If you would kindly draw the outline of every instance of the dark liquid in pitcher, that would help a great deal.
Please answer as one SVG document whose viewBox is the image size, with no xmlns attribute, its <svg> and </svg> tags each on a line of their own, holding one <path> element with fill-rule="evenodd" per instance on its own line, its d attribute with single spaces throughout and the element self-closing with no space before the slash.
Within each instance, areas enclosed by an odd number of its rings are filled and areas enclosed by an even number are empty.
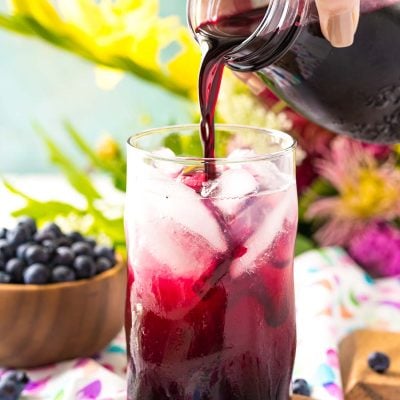
<svg viewBox="0 0 400 400">
<path fill-rule="evenodd" d="M 351 47 L 342 49 L 333 48 L 323 37 L 317 18 L 303 26 L 296 28 L 298 35 L 293 43 L 279 60 L 268 66 L 260 65 L 255 61 L 254 68 L 269 87 L 280 97 L 286 100 L 290 106 L 311 120 L 337 133 L 349 134 L 356 138 L 384 142 L 394 142 L 400 138 L 400 50 L 400 1 L 383 0 L 378 3 L 363 1 L 361 19 L 354 43 Z M 266 11 L 265 7 L 235 16 L 225 17 L 214 22 L 202 24 L 197 30 L 200 39 L 209 44 L 210 50 L 204 58 L 200 79 L 202 96 L 203 126 L 207 126 L 208 132 L 213 133 L 209 120 L 210 111 L 216 102 L 217 90 L 222 70 L 215 67 L 221 65 L 226 54 L 240 44 L 254 31 L 254 26 L 261 21 Z M 214 137 L 205 135 L 206 148 L 212 146 Z M 213 75 L 208 72 L 213 69 L 218 72 Z M 254 49 L 260 47 L 257 42 Z"/>
</svg>

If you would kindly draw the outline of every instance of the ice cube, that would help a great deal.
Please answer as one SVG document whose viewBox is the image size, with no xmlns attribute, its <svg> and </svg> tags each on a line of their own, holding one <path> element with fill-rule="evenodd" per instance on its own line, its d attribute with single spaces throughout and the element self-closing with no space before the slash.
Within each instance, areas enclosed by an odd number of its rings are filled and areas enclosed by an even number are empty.
<svg viewBox="0 0 400 400">
<path fill-rule="evenodd" d="M 250 163 L 245 166 L 255 177 L 259 183 L 262 190 L 272 191 L 281 190 L 286 188 L 293 183 L 293 178 L 287 174 L 282 172 L 275 163 L 269 160 L 261 160 Z"/>
<path fill-rule="evenodd" d="M 216 218 L 212 212 L 207 206 L 205 201 L 193 190 L 184 184 L 161 174 L 156 168 L 146 165 L 142 165 L 134 189 L 128 191 L 127 202 L 127 213 L 133 216 L 127 220 L 129 225 L 131 219 L 133 223 L 154 224 L 153 229 L 157 229 L 158 222 L 166 221 L 176 228 L 178 226 L 186 231 L 206 240 L 215 251 L 219 253 L 225 253 L 228 248 L 224 235 Z"/>
<path fill-rule="evenodd" d="M 196 284 L 214 271 L 220 263 L 220 256 L 210 242 L 205 239 L 190 232 L 184 227 L 171 220 L 153 217 L 148 219 L 146 223 L 136 227 L 136 235 L 131 235 L 129 253 L 135 276 L 135 287 L 141 302 L 145 308 L 152 310 L 156 314 L 169 319 L 182 319 L 188 311 L 196 305 L 200 299 Z"/>
<path fill-rule="evenodd" d="M 231 216 L 238 212 L 245 203 L 249 196 L 257 193 L 259 187 L 258 183 L 252 174 L 243 168 L 238 169 L 229 169 L 222 173 L 220 177 L 204 186 L 201 193 L 203 197 L 208 197 L 212 198 L 214 203 L 222 212 L 226 216 Z"/>
<path fill-rule="evenodd" d="M 295 186 L 292 186 L 290 189 L 265 196 L 274 198 L 269 212 L 264 215 L 263 220 L 258 227 L 243 245 L 248 250 L 242 257 L 235 259 L 231 265 L 230 273 L 233 278 L 237 278 L 244 273 L 248 273 L 257 267 L 257 260 L 266 253 L 280 233 L 284 230 L 284 223 L 287 220 L 295 224 L 297 215 L 297 207 Z"/>
<path fill-rule="evenodd" d="M 164 173 L 169 176 L 174 177 L 178 176 L 181 172 L 184 166 L 172 161 L 154 160 L 154 165 Z M 161 148 L 152 152 L 153 155 L 168 159 L 174 160 L 176 157 L 175 153 L 169 148 Z"/>
<path fill-rule="evenodd" d="M 231 168 L 243 168 L 250 172 L 260 185 L 261 190 L 273 191 L 282 189 L 293 183 L 293 179 L 288 174 L 283 172 L 277 165 L 275 162 L 267 159 L 261 159 L 256 161 L 249 161 L 232 165 Z M 236 149 L 228 156 L 228 160 L 234 161 L 235 160 L 245 160 L 257 156 L 257 154 L 254 150 L 248 149 Z M 285 171 L 289 170 L 286 166 Z"/>
<path fill-rule="evenodd" d="M 254 150 L 248 149 L 236 149 L 230 153 L 227 158 L 228 160 L 233 161 L 243 161 L 250 158 L 258 156 L 257 155 L 257 154 Z"/>
</svg>

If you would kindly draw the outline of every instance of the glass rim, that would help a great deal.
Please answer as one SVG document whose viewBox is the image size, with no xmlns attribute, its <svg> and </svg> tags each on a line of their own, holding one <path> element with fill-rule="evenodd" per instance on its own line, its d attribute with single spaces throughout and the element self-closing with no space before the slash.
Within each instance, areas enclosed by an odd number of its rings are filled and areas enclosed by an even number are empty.
<svg viewBox="0 0 400 400">
<path fill-rule="evenodd" d="M 194 130 L 199 131 L 199 124 L 182 124 L 180 125 L 172 125 L 144 130 L 130 136 L 127 140 L 127 144 L 128 148 L 151 159 L 158 161 L 181 163 L 199 163 L 203 164 L 209 162 L 215 162 L 218 164 L 234 164 L 250 162 L 263 161 L 280 158 L 289 153 L 294 152 L 297 146 L 297 141 L 289 134 L 278 130 L 253 126 L 236 124 L 215 124 L 215 130 L 237 130 L 249 130 L 281 139 L 289 140 L 289 144 L 285 147 L 279 150 L 264 154 L 258 154 L 253 156 L 241 157 L 233 159 L 229 159 L 225 157 L 208 158 L 191 156 L 183 156 L 167 157 L 152 153 L 152 152 L 141 148 L 137 146 L 139 140 L 152 135 L 170 132 L 175 133 L 186 130 Z"/>
</svg>

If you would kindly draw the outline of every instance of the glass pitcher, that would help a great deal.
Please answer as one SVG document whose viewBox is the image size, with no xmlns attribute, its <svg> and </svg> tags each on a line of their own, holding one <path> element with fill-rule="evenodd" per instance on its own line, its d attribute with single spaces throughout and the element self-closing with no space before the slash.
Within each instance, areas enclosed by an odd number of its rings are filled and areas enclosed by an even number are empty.
<svg viewBox="0 0 400 400">
<path fill-rule="evenodd" d="M 321 31 L 315 0 L 188 0 L 189 23 L 198 41 L 203 43 L 229 43 L 229 50 L 225 55 L 225 63 L 231 70 L 247 73 L 246 77 L 251 76 L 252 86 L 256 80 L 262 95 L 262 88 L 269 89 L 305 117 L 329 130 L 364 140 L 385 143 L 397 142 L 400 138 L 400 53 L 400 0 L 361 0 L 361 17 L 353 46 L 346 48 L 335 48 L 326 40 Z"/>
</svg>

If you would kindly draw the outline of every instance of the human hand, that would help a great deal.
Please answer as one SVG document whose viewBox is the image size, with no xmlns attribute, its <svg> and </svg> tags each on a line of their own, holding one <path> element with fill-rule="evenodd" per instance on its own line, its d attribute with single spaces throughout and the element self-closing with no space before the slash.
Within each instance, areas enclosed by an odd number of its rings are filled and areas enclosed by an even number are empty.
<svg viewBox="0 0 400 400">
<path fill-rule="evenodd" d="M 315 0 L 319 15 L 322 32 L 334 47 L 345 47 L 350 46 L 353 42 L 359 19 L 360 11 L 360 0 Z"/>
</svg>

